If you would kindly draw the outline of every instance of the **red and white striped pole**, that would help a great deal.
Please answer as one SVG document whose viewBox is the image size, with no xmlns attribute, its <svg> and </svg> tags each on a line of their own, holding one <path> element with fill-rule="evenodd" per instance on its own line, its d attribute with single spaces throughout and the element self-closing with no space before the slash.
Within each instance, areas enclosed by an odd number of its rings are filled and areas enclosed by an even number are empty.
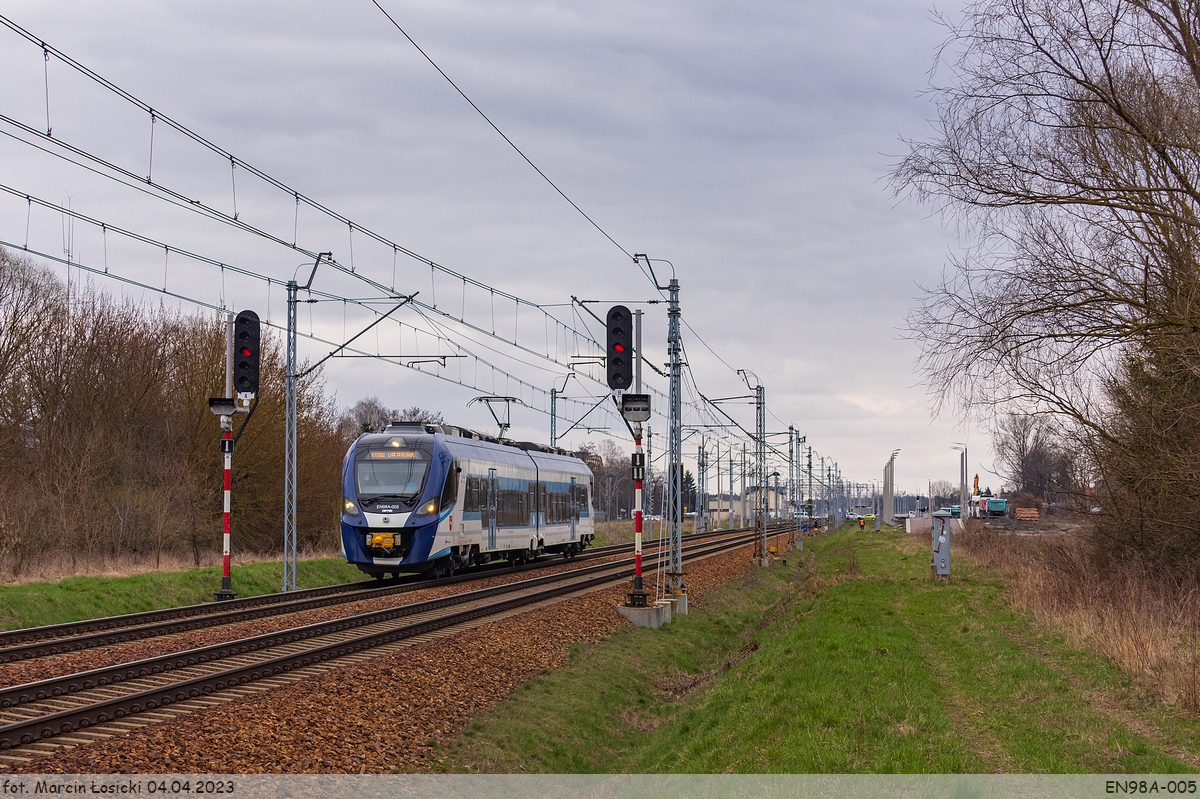
<svg viewBox="0 0 1200 799">
<path fill-rule="evenodd" d="M 221 443 L 224 463 L 223 482 L 223 569 L 221 589 L 216 594 L 216 600 L 226 600 L 234 598 L 236 594 L 232 591 L 230 564 L 231 503 L 231 458 L 234 444 L 232 430 L 232 416 L 223 413 L 220 417 L 221 428 L 224 432 Z M 233 401 L 233 339 L 234 317 L 233 313 L 226 313 L 226 372 L 225 395 L 226 399 Z"/>
<path fill-rule="evenodd" d="M 639 471 L 635 481 L 635 561 L 634 592 L 643 592 L 642 566 L 643 504 L 643 470 Z M 635 440 L 635 450 L 638 462 L 642 462 L 642 443 L 640 435 L 641 424 L 638 424 L 638 436 Z"/>
<path fill-rule="evenodd" d="M 224 441 L 229 443 L 224 444 L 223 509 L 223 569 L 222 590 L 231 589 L 230 558 L 231 505 L 231 472 L 232 432 L 227 430 L 224 434 Z"/>
<path fill-rule="evenodd" d="M 231 513 L 231 459 L 233 447 L 232 431 L 228 429 L 224 432 L 221 447 L 224 459 L 223 482 L 223 568 L 221 590 L 215 595 L 218 600 L 231 599 L 237 595 L 232 591 L 230 563 Z"/>
<path fill-rule="evenodd" d="M 642 445 L 642 424 L 638 420 L 631 430 L 635 441 L 635 452 L 632 462 L 635 486 L 635 571 L 632 592 L 629 597 L 629 605 L 635 607 L 646 607 L 647 603 L 643 587 L 642 566 L 643 508 L 643 483 L 645 471 L 645 462 Z M 637 310 L 634 315 L 635 359 L 635 381 L 634 388 L 636 393 L 640 394 L 642 390 L 642 335 L 641 324 L 642 310 Z"/>
</svg>

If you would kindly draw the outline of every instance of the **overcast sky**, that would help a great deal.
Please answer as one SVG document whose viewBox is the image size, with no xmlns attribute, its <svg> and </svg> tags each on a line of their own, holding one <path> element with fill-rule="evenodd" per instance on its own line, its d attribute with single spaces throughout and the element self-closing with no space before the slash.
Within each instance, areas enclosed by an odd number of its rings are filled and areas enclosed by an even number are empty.
<svg viewBox="0 0 1200 799">
<path fill-rule="evenodd" d="M 995 487 L 987 432 L 933 417 L 902 324 L 922 285 L 935 282 L 956 242 L 950 230 L 920 207 L 890 198 L 885 178 L 908 138 L 928 136 L 934 107 L 922 93 L 943 31 L 933 22 L 927 0 L 828 3 L 504 2 L 387 0 L 384 6 L 434 60 L 548 176 L 626 250 L 672 261 L 680 283 L 684 318 L 721 360 L 685 329 L 686 352 L 697 386 L 710 398 L 746 393 L 733 369 L 751 369 L 765 384 L 771 431 L 794 424 L 819 453 L 836 459 L 847 480 L 878 481 L 889 453 L 898 447 L 897 487 L 916 493 L 931 479 L 957 479 L 956 440 L 971 444 L 971 471 Z M 645 275 L 520 159 L 370 2 L 69 2 L 9 0 L 0 13 L 167 115 L 342 215 L 460 273 L 538 303 L 567 304 L 572 297 L 633 302 L 658 298 Z M 355 266 L 355 272 L 468 317 L 489 332 L 517 331 L 522 347 L 553 354 L 551 326 L 539 315 L 463 292 L 422 265 L 310 212 L 158 122 L 151 166 L 149 117 L 5 29 L 0 32 L 0 113 L 44 132 L 48 111 L 54 137 L 230 213 L 235 189 L 239 219 Z M 303 259 L 296 253 L 170 205 L 0 136 L 0 184 L 160 241 L 287 281 Z M 251 307 L 277 325 L 284 322 L 284 292 L 79 223 L 75 227 L 71 259 L 217 306 Z M 335 359 L 326 368 L 327 383 L 343 406 L 373 394 L 392 407 L 421 405 L 467 426 L 495 430 L 486 410 L 466 403 L 482 392 L 370 359 Z M 0 239 L 63 256 L 63 217 L 10 195 L 0 199 Z M 449 325 L 447 335 L 535 386 L 548 389 L 561 366 Z M 339 302 L 304 306 L 300 329 L 339 342 L 370 318 Z M 539 395 L 526 390 L 527 407 L 513 409 L 513 436 L 545 441 L 550 423 Z M 646 305 L 645 350 L 658 364 L 665 360 L 665 305 Z M 432 346 L 383 326 L 365 338 L 372 353 Z M 319 273 L 315 285 L 342 296 L 365 297 L 366 287 L 340 275 Z M 598 384 L 571 380 L 563 415 L 575 419 Z M 94 277 L 101 287 L 158 303 L 157 293 Z M 462 358 L 452 374 L 481 388 L 478 362 Z M 301 338 L 301 356 L 316 359 L 330 348 Z M 731 404 L 726 410 L 752 428 L 753 408 Z M 559 318 L 580 326 L 569 308 L 558 307 Z M 501 381 L 495 393 L 521 394 Z"/>
</svg>

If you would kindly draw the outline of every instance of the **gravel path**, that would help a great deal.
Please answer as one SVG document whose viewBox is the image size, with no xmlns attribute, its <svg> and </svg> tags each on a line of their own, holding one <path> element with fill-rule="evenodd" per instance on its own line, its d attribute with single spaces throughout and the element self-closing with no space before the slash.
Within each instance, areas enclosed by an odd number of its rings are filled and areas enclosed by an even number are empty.
<svg viewBox="0 0 1200 799">
<path fill-rule="evenodd" d="M 418 645 L 346 669 L 327 672 L 318 678 L 192 714 L 176 721 L 139 728 L 128 735 L 34 759 L 16 771 L 31 773 L 373 773 L 429 771 L 433 752 L 464 729 L 472 717 L 487 712 L 520 685 L 544 671 L 562 665 L 574 643 L 595 643 L 628 623 L 613 610 L 623 600 L 628 586 L 615 586 L 483 625 L 457 635 Z M 750 568 L 750 546 L 688 565 L 689 598 L 695 600 L 724 582 L 744 575 Z"/>
</svg>

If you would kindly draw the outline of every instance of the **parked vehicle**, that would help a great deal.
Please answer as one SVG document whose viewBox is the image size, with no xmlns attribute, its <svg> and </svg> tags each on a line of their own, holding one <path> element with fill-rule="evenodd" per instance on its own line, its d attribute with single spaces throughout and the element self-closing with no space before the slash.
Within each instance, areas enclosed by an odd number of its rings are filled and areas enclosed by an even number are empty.
<svg viewBox="0 0 1200 799">
<path fill-rule="evenodd" d="M 994 517 L 1006 515 L 1008 510 L 1008 503 L 1007 499 L 999 498 L 986 498 L 981 504 L 981 510 L 985 510 L 985 515 Z"/>
</svg>

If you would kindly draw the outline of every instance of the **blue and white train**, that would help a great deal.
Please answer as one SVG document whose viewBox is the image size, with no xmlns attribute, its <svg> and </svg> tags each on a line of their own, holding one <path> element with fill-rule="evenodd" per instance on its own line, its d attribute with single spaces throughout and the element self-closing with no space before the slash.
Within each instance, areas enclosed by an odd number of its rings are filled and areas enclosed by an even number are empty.
<svg viewBox="0 0 1200 799">
<path fill-rule="evenodd" d="M 549 552 L 570 558 L 584 549 L 594 536 L 592 472 L 584 462 L 564 452 L 535 444 L 506 442 L 457 427 L 419 423 L 395 423 L 381 433 L 360 435 L 346 454 L 343 465 L 341 527 L 342 552 L 348 562 L 376 578 L 414 572 L 450 573 L 458 568 L 503 559 L 519 564 Z"/>
</svg>

